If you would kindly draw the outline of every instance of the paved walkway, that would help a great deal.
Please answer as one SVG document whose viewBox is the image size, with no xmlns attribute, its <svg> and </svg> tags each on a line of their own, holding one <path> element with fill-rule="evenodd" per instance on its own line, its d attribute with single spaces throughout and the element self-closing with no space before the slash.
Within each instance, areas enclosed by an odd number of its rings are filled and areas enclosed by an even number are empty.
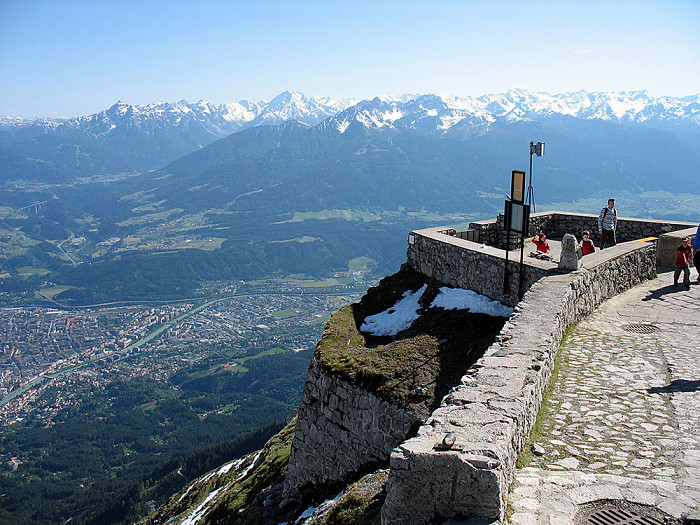
<svg viewBox="0 0 700 525">
<path fill-rule="evenodd" d="M 665 271 L 656 279 L 644 283 L 606 302 L 573 329 L 560 352 L 558 377 L 546 408 L 539 445 L 543 448 L 528 466 L 517 471 L 509 499 L 511 523 L 519 525 L 562 525 L 574 523 L 574 516 L 583 512 L 581 505 L 600 500 L 621 500 L 658 509 L 674 517 L 700 519 L 700 285 L 693 270 L 691 288 L 673 287 L 673 272 Z"/>
</svg>

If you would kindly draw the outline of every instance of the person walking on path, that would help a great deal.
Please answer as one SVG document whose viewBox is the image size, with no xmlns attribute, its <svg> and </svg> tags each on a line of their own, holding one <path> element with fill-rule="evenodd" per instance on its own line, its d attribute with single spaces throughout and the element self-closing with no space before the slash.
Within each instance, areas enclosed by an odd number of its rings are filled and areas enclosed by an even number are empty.
<svg viewBox="0 0 700 525">
<path fill-rule="evenodd" d="M 681 245 L 677 248 L 676 269 L 674 275 L 674 285 L 678 286 L 678 281 L 681 271 L 684 273 L 683 284 L 688 288 L 690 288 L 690 271 L 689 267 L 692 259 L 693 259 L 693 249 L 689 243 L 689 238 L 687 236 L 681 240 Z"/>
<path fill-rule="evenodd" d="M 700 226 L 699 224 L 692 246 L 694 253 L 693 264 L 698 272 L 697 281 L 700 282 Z"/>
<path fill-rule="evenodd" d="M 615 208 L 615 199 L 611 198 L 608 201 L 608 206 L 602 209 L 599 215 L 598 222 L 598 227 L 601 238 L 600 245 L 600 250 L 604 249 L 606 245 L 609 247 L 617 245 L 616 243 L 617 212 Z"/>
</svg>

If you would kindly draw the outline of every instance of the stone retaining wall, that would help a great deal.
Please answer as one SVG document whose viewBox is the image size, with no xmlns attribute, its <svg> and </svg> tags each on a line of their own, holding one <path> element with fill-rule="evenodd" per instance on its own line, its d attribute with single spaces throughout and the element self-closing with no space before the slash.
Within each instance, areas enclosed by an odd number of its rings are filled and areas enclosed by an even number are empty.
<svg viewBox="0 0 700 525">
<path fill-rule="evenodd" d="M 504 290 L 504 250 L 465 240 L 461 238 L 443 233 L 446 228 L 431 228 L 410 233 L 412 241 L 407 251 L 407 262 L 412 269 L 453 287 L 469 289 L 510 306 L 514 306 L 518 301 L 520 270 L 519 259 L 509 261 L 508 267 L 511 275 L 508 286 Z M 523 291 L 527 290 L 536 281 L 549 274 L 548 270 L 525 264 L 523 268 Z"/>
<path fill-rule="evenodd" d="M 386 500 L 382 510 L 382 523 L 386 525 L 427 523 L 436 517 L 480 517 L 490 520 L 503 519 L 508 488 L 513 476 L 516 458 L 523 449 L 539 409 L 564 332 L 569 325 L 583 318 L 604 301 L 652 276 L 656 268 L 656 245 L 652 242 L 635 241 L 586 256 L 587 268 L 564 274 L 549 275 L 532 285 L 493 345 L 452 390 L 415 437 L 403 443 L 392 452 Z M 452 450 L 438 451 L 433 447 L 449 433 L 454 433 L 456 442 Z"/>
<path fill-rule="evenodd" d="M 547 235 L 571 233 L 580 239 L 582 230 L 590 230 L 593 239 L 598 240 L 597 214 L 572 213 L 555 211 L 531 214 L 529 224 L 529 237 L 533 237 L 538 231 L 544 231 Z M 618 225 L 616 235 L 618 242 L 625 242 L 650 237 L 658 237 L 665 233 L 692 227 L 692 223 L 673 221 L 660 221 L 656 220 L 618 217 Z M 497 219 L 474 222 L 469 225 L 469 229 L 478 231 L 480 236 L 480 242 L 504 249 L 506 244 L 506 235 L 503 216 L 499 215 Z M 509 243 L 512 248 L 520 242 L 520 235 L 511 234 Z"/>
<path fill-rule="evenodd" d="M 283 497 L 289 497 L 303 491 L 326 485 L 344 482 L 362 471 L 387 461 L 392 449 L 405 440 L 412 426 L 421 422 L 417 416 L 343 380 L 333 376 L 323 369 L 315 353 L 312 358 L 300 404 L 283 492 Z"/>
<path fill-rule="evenodd" d="M 519 255 L 511 253 L 508 267 L 510 278 L 504 287 L 505 247 L 506 232 L 502 228 L 502 216 L 494 220 L 471 223 L 469 232 L 461 232 L 445 227 L 430 228 L 411 232 L 409 236 L 409 246 L 407 252 L 407 262 L 413 269 L 448 285 L 472 290 L 509 306 L 517 305 L 520 296 L 542 277 L 553 274 L 557 269 L 525 259 L 523 269 L 522 290 L 520 283 L 520 266 Z M 544 231 L 549 235 L 571 233 L 580 239 L 580 232 L 586 229 L 593 231 L 597 230 L 597 215 L 555 212 L 533 214 L 530 219 L 531 231 Z M 691 223 L 672 221 L 657 221 L 629 218 L 619 218 L 617 239 L 620 243 L 643 238 L 669 236 L 664 232 L 676 232 L 698 226 Z M 509 246 L 513 249 L 520 244 L 520 235 L 510 234 Z M 476 242 L 467 239 L 474 230 L 478 232 Z M 588 255 L 584 260 L 587 267 L 592 261 Z"/>
</svg>

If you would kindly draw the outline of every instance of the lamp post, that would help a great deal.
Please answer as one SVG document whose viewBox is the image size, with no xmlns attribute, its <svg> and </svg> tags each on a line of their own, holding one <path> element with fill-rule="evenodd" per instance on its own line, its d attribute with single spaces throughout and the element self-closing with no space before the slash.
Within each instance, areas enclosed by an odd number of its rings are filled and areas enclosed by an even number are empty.
<svg viewBox="0 0 700 525">
<path fill-rule="evenodd" d="M 544 155 L 544 148 L 545 144 L 542 142 L 530 142 L 530 158 L 529 181 L 527 193 L 527 203 L 532 212 L 535 213 L 534 194 L 532 183 L 532 159 L 533 155 L 542 156 Z M 523 232 L 521 236 L 520 255 L 520 259 L 518 295 L 518 299 L 522 299 L 524 292 L 524 239 L 527 231 L 529 234 L 529 212 L 528 215 L 528 225 L 523 227 Z"/>
<path fill-rule="evenodd" d="M 534 193 L 532 185 L 532 160 L 533 154 L 537 156 L 544 156 L 545 143 L 541 142 L 533 143 L 535 142 L 530 142 L 530 149 L 529 182 L 527 193 L 527 203 L 531 205 L 531 210 L 534 214 L 535 210 L 534 197 Z"/>
</svg>

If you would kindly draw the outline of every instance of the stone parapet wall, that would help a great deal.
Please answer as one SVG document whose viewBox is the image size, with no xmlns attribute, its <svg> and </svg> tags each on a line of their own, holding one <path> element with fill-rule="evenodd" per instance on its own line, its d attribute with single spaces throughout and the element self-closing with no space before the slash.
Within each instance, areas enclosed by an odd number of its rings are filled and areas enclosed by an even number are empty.
<svg viewBox="0 0 700 525">
<path fill-rule="evenodd" d="M 370 467 L 385 463 L 388 459 L 392 449 L 406 439 L 411 428 L 421 421 L 416 415 L 330 374 L 320 364 L 318 354 L 313 354 L 300 404 L 283 492 L 285 497 L 290 497 L 302 491 L 344 482 Z"/>
<path fill-rule="evenodd" d="M 471 223 L 469 232 L 476 231 L 479 242 L 467 240 L 468 232 L 460 232 L 447 227 L 438 227 L 410 232 L 407 261 L 411 268 L 450 286 L 469 289 L 510 306 L 517 305 L 520 296 L 534 283 L 546 275 L 550 275 L 556 271 L 527 259 L 523 267 L 522 290 L 520 280 L 520 266 L 519 255 L 511 253 L 508 268 L 510 276 L 504 287 L 505 250 L 506 232 L 502 229 L 503 221 L 501 217 L 494 220 Z M 580 239 L 580 232 L 586 229 L 595 231 L 597 227 L 597 215 L 559 212 L 545 212 L 531 215 L 531 231 L 544 231 L 549 235 L 571 233 Z M 672 221 L 656 221 L 641 219 L 618 218 L 618 243 L 652 237 L 669 236 L 664 232 L 675 232 L 698 227 L 691 223 Z M 514 250 L 520 243 L 520 235 L 510 234 L 509 246 Z M 595 264 L 595 256 L 589 255 L 583 260 L 586 267 Z"/>
<path fill-rule="evenodd" d="M 571 233 L 580 239 L 582 231 L 589 230 L 592 234 L 592 238 L 598 240 L 598 214 L 573 213 L 557 211 L 530 214 L 529 229 L 529 237 L 540 231 L 544 231 L 547 235 Z M 617 242 L 624 242 L 651 237 L 658 237 L 665 233 L 688 228 L 694 224 L 685 222 L 618 217 Z M 504 249 L 506 245 L 506 236 L 503 215 L 499 215 L 496 219 L 474 222 L 469 225 L 469 229 L 479 230 L 481 242 L 486 244 Z M 520 241 L 520 235 L 510 234 L 509 242 L 511 247 L 516 246 Z"/>
<path fill-rule="evenodd" d="M 587 267 L 571 273 L 549 275 L 532 285 L 501 332 L 498 339 L 443 400 L 441 405 L 420 429 L 417 436 L 403 443 L 392 452 L 386 500 L 382 510 L 382 523 L 386 525 L 427 523 L 435 518 L 481 517 L 490 520 L 502 519 L 509 485 L 512 479 L 517 457 L 524 447 L 538 411 L 566 328 L 584 317 L 605 300 L 653 276 L 656 268 L 656 245 L 652 242 L 635 241 L 587 256 Z M 449 433 L 454 433 L 456 442 L 452 450 L 438 451 L 433 447 Z"/>
<path fill-rule="evenodd" d="M 508 287 L 504 291 L 504 251 L 496 248 L 469 241 L 443 233 L 444 228 L 432 228 L 410 233 L 412 241 L 407 250 L 407 262 L 412 269 L 447 285 L 460 288 L 469 289 L 510 306 L 514 306 L 518 301 L 520 270 L 519 260 L 509 262 L 508 268 L 511 274 Z M 548 270 L 524 264 L 523 271 L 523 289 L 527 290 L 535 282 L 548 274 Z"/>
</svg>

